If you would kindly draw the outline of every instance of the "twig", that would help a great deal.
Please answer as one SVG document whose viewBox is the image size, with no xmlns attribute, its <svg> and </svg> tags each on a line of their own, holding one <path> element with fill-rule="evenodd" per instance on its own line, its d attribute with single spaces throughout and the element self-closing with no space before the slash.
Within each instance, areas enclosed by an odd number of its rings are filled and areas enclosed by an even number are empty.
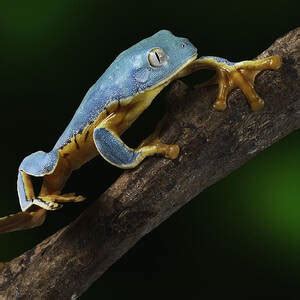
<svg viewBox="0 0 300 300">
<path fill-rule="evenodd" d="M 162 138 L 165 142 L 178 143 L 181 147 L 181 156 L 174 161 L 156 157 L 149 158 L 136 169 L 124 172 L 110 188 L 73 222 L 38 245 L 5 265 L 0 276 L 0 297 L 7 299 L 74 299 L 80 295 L 116 261 L 140 239 L 204 189 L 221 179 L 272 144 L 300 127 L 300 27 L 275 42 L 269 49 L 262 53 L 260 57 L 276 54 L 283 56 L 283 67 L 278 71 L 266 71 L 257 77 L 256 89 L 266 102 L 266 108 L 258 113 L 251 112 L 241 92 L 236 90 L 231 96 L 229 108 L 224 112 L 217 112 L 212 109 L 212 103 L 216 95 L 216 87 L 190 88 L 179 81 L 174 83 L 168 96 L 170 107 L 162 129 Z"/>
</svg>

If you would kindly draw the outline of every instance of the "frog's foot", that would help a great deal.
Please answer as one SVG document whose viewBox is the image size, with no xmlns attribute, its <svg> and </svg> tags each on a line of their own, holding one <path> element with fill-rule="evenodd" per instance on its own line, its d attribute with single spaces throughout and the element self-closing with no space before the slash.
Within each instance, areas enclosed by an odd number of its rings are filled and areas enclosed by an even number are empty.
<svg viewBox="0 0 300 300">
<path fill-rule="evenodd" d="M 230 92 L 236 88 L 240 88 L 245 95 L 249 104 L 254 112 L 262 109 L 264 105 L 264 102 L 255 91 L 254 84 L 255 78 L 261 71 L 269 69 L 276 70 L 281 66 L 281 58 L 275 54 L 275 56 L 271 56 L 261 59 L 250 61 L 245 61 L 234 63 L 222 58 L 209 56 L 199 58 L 199 59 L 194 62 L 200 66 L 207 66 L 216 69 L 217 73 L 217 81 L 219 85 L 219 89 L 217 98 L 214 104 L 214 109 L 221 111 L 225 110 L 227 106 L 227 99 Z"/>
<path fill-rule="evenodd" d="M 66 194 L 58 195 L 55 194 L 39 196 L 38 198 L 33 200 L 33 203 L 47 210 L 56 210 L 61 208 L 62 206 L 61 202 L 62 203 L 76 202 L 80 202 L 85 200 L 86 199 L 82 196 L 75 195 L 75 193 L 70 193 Z"/>
<path fill-rule="evenodd" d="M 39 197 L 31 200 L 33 204 L 38 206 L 46 210 L 53 210 L 51 211 L 57 210 L 62 208 L 62 205 L 57 203 L 45 200 L 44 199 L 43 197 Z"/>
</svg>

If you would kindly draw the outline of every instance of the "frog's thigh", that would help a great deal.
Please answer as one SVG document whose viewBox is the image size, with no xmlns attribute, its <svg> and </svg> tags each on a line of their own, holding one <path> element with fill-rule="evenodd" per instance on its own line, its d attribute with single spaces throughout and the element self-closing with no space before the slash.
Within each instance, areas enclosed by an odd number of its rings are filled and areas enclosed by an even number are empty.
<svg viewBox="0 0 300 300">
<path fill-rule="evenodd" d="M 43 206 L 38 204 L 35 195 L 31 180 L 31 176 L 40 177 L 50 174 L 54 171 L 58 161 L 58 155 L 55 151 L 47 153 L 40 151 L 38 151 L 26 157 L 22 162 L 19 168 L 17 184 L 20 206 L 21 206 L 22 212 L 4 217 L 0 219 L 0 232 L 7 232 L 32 228 L 39 226 L 43 223 L 46 217 L 46 210 L 42 208 L 49 208 L 45 205 Z"/>
<path fill-rule="evenodd" d="M 19 168 L 17 184 L 17 188 L 19 197 L 20 205 L 23 211 L 27 210 L 34 204 L 35 200 L 35 195 L 32 184 L 31 180 L 31 176 L 38 177 L 42 177 L 49 174 L 53 173 L 55 169 L 58 162 L 58 154 L 55 150 L 48 153 L 42 151 L 38 151 L 26 157 L 22 162 Z"/>
</svg>

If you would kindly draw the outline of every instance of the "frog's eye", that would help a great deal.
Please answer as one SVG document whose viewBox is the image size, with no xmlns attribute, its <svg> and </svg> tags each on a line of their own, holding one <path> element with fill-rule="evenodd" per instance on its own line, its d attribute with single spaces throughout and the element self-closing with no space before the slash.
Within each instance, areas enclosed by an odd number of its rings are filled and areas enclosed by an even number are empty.
<svg viewBox="0 0 300 300">
<path fill-rule="evenodd" d="M 151 66 L 154 67 L 159 67 L 165 64 L 167 60 L 167 56 L 163 50 L 164 49 L 159 48 L 155 48 L 151 50 L 150 51 L 148 55 L 148 60 Z"/>
</svg>

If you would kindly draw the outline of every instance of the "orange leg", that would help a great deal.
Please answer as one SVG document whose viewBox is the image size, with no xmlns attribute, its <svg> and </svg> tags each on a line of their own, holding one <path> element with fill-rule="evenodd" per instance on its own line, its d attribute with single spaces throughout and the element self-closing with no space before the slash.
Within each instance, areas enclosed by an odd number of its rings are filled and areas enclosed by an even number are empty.
<svg viewBox="0 0 300 300">
<path fill-rule="evenodd" d="M 158 138 L 152 136 L 142 143 L 136 150 L 129 147 L 120 139 L 120 135 L 126 130 L 137 117 L 150 103 L 151 98 L 148 102 L 146 97 L 135 102 L 119 108 L 105 119 L 95 128 L 93 137 L 97 150 L 102 156 L 102 157 L 115 166 L 126 169 L 133 168 L 142 162 L 146 157 L 158 154 L 162 155 L 167 158 L 174 159 L 179 155 L 179 147 L 176 145 L 169 145 L 161 143 Z"/>
<path fill-rule="evenodd" d="M 281 59 L 278 55 L 274 55 L 261 59 L 250 61 L 244 61 L 237 63 L 228 62 L 228 60 L 217 57 L 208 56 L 199 58 L 191 63 L 182 75 L 185 76 L 199 69 L 216 69 L 217 73 L 217 82 L 219 86 L 218 95 L 213 107 L 217 110 L 222 111 L 226 109 L 228 96 L 231 91 L 236 88 L 240 88 L 246 97 L 249 104 L 253 111 L 260 111 L 264 106 L 264 102 L 255 91 L 254 84 L 255 78 L 261 71 L 269 69 L 276 70 L 280 67 L 282 63 Z"/>
<path fill-rule="evenodd" d="M 44 209 L 37 207 L 28 212 L 21 212 L 4 217 L 0 218 L 0 233 L 9 232 L 28 229 L 33 228 L 39 226 L 43 224 L 45 220 L 47 211 Z"/>
</svg>

